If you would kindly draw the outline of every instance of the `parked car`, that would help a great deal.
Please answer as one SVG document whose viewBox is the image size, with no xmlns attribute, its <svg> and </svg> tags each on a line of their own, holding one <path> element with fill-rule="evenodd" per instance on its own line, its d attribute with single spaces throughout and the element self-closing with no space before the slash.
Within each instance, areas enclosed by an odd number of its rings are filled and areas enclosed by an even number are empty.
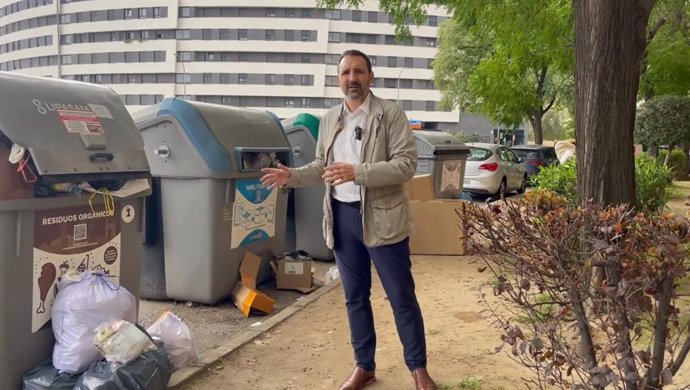
<svg viewBox="0 0 690 390">
<path fill-rule="evenodd" d="M 529 181 L 535 175 L 537 174 L 542 167 L 559 164 L 559 162 L 554 147 L 539 145 L 519 145 L 511 148 L 514 153 L 523 160 L 522 164 L 526 171 Z"/>
<path fill-rule="evenodd" d="M 504 196 L 508 192 L 515 191 L 520 194 L 525 192 L 527 181 L 527 175 L 521 163 L 521 159 L 514 154 L 510 149 L 502 145 L 486 143 L 466 143 L 470 150 L 467 160 L 463 187 L 464 191 L 476 194 L 484 194 Z"/>
</svg>

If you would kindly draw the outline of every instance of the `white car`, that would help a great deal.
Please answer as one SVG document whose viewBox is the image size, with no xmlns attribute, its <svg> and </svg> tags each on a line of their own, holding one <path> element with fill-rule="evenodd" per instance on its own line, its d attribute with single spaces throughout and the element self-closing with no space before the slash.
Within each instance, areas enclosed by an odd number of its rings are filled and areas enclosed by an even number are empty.
<svg viewBox="0 0 690 390">
<path fill-rule="evenodd" d="M 502 145 L 486 143 L 465 143 L 471 149 L 467 159 L 463 186 L 463 190 L 472 193 L 504 196 L 508 192 L 515 191 L 519 194 L 524 193 L 527 185 L 527 174 L 521 163 L 521 159 L 514 154 L 510 149 Z"/>
</svg>

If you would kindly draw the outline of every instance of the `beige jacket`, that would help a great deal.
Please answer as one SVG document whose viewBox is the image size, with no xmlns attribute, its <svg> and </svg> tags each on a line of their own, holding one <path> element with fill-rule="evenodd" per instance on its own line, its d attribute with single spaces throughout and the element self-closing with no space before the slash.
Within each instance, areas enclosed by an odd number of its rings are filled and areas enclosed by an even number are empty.
<svg viewBox="0 0 690 390">
<path fill-rule="evenodd" d="M 398 105 L 377 97 L 372 94 L 368 116 L 362 134 L 362 145 L 361 162 L 355 170 L 355 184 L 361 185 L 362 219 L 365 246 L 372 247 L 392 244 L 402 240 L 410 235 L 413 225 L 409 209 L 409 202 L 403 190 L 404 183 L 411 179 L 416 171 L 417 161 L 417 148 L 406 115 Z M 320 122 L 315 161 L 304 166 L 292 169 L 289 187 L 299 187 L 323 182 L 322 176 L 325 166 L 333 162 L 332 151 L 336 136 L 342 129 L 341 115 L 344 109 L 341 103 L 327 112 Z M 327 246 L 332 249 L 334 244 L 333 231 L 333 214 L 331 204 L 331 185 L 327 183 L 323 205 L 324 214 L 323 231 Z"/>
</svg>

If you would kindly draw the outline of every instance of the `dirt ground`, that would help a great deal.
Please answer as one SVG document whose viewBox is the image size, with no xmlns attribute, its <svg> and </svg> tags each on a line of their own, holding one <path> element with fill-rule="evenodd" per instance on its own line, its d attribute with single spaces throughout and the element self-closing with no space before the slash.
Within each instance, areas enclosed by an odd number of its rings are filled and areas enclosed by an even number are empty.
<svg viewBox="0 0 690 390">
<path fill-rule="evenodd" d="M 442 389 L 472 389 L 472 383 L 480 383 L 483 389 L 516 389 L 521 375 L 530 374 L 502 352 L 497 354 L 494 350 L 500 343 L 498 330 L 494 328 L 481 300 L 479 286 L 490 279 L 490 275 L 477 273 L 478 264 L 470 257 L 438 256 L 415 256 L 413 268 L 420 302 L 425 318 L 430 372 Z M 185 390 L 200 389 L 334 389 L 354 366 L 342 290 L 339 286 L 277 326 L 213 366 L 204 375 L 181 388 Z M 391 310 L 377 279 L 372 291 L 372 297 L 378 337 L 377 370 L 378 381 L 368 389 L 398 389 L 413 388 L 413 383 L 402 357 L 402 349 L 395 328 Z"/>
<path fill-rule="evenodd" d="M 490 390 L 526 389 L 520 378 L 530 376 L 530 372 L 510 359 L 506 352 L 495 353 L 495 347 L 500 345 L 499 332 L 486 310 L 486 304 L 481 298 L 480 288 L 491 280 L 491 275 L 476 270 L 482 264 L 470 256 L 413 256 L 413 267 L 420 304 L 424 313 L 427 338 L 430 372 L 441 389 Z M 200 376 L 181 388 L 183 390 L 255 390 L 335 389 L 343 378 L 349 374 L 353 366 L 353 361 L 342 289 L 338 287 L 327 293 L 291 317 L 210 367 Z M 366 388 L 386 390 L 413 389 L 413 383 L 402 358 L 402 349 L 397 336 L 391 310 L 376 277 L 372 295 L 378 339 L 377 362 L 377 382 Z M 690 209 L 685 203 L 690 191 L 690 182 L 680 182 L 674 186 L 669 205 L 671 211 L 687 216 Z M 686 362 L 670 389 L 690 389 L 690 363 Z"/>
</svg>

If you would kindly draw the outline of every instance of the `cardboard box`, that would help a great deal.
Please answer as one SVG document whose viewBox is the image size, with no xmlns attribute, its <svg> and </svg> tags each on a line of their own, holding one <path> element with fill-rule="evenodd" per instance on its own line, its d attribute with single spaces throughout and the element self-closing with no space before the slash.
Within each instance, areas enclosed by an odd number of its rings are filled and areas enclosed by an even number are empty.
<svg viewBox="0 0 690 390">
<path fill-rule="evenodd" d="M 276 288 L 286 290 L 294 290 L 306 293 L 316 290 L 313 285 L 312 270 L 313 262 L 309 259 L 295 259 L 287 257 L 277 259 L 271 264 L 276 274 Z"/>
<path fill-rule="evenodd" d="M 246 251 L 240 266 L 240 281 L 237 282 L 232 292 L 233 301 L 246 317 L 254 310 L 267 314 L 273 310 L 275 300 L 257 290 L 256 281 L 261 264 L 262 259 L 252 252 Z"/>
<path fill-rule="evenodd" d="M 419 200 L 423 201 L 435 199 L 435 195 L 434 186 L 432 178 L 430 174 L 415 175 L 411 180 L 406 183 L 405 184 L 406 191 L 409 199 L 412 200 Z"/>
<path fill-rule="evenodd" d="M 440 255 L 462 255 L 466 252 L 465 233 L 464 228 L 460 226 L 464 208 L 465 201 L 449 199 L 438 199 L 423 201 L 411 201 L 410 205 L 416 228 L 410 238 L 411 254 Z"/>
</svg>

